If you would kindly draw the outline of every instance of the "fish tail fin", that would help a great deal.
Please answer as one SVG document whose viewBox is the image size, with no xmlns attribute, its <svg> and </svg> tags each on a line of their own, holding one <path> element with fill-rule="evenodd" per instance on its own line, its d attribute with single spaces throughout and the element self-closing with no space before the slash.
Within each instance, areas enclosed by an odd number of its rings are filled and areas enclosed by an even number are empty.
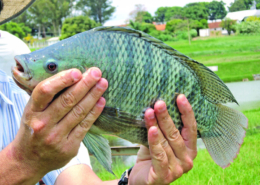
<svg viewBox="0 0 260 185">
<path fill-rule="evenodd" d="M 112 170 L 111 164 L 112 164 L 111 150 L 109 144 L 108 140 L 101 136 L 102 135 L 95 134 L 88 132 L 84 138 L 83 141 L 84 145 L 86 146 L 90 153 L 94 155 L 102 166 L 108 171 L 114 175 L 115 175 Z"/>
<path fill-rule="evenodd" d="M 232 161 L 236 158 L 244 138 L 246 131 L 243 129 L 248 127 L 248 120 L 242 113 L 237 111 L 233 109 L 220 104 L 217 105 L 219 114 L 218 114 L 216 123 L 211 130 L 207 131 L 201 132 L 201 136 L 204 143 L 211 156 L 216 163 L 223 168 L 225 168 L 229 166 Z"/>
</svg>

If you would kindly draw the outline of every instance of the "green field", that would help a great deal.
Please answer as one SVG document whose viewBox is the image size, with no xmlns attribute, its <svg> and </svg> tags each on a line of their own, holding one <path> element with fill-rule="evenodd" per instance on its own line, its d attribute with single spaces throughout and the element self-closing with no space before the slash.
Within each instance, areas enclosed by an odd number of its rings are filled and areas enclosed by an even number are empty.
<svg viewBox="0 0 260 185">
<path fill-rule="evenodd" d="M 216 73 L 224 82 L 241 81 L 245 78 L 248 78 L 249 80 L 253 80 L 252 74 L 260 74 L 260 35 L 245 35 L 243 36 L 239 35 L 234 36 L 228 36 L 199 39 L 192 41 L 191 45 L 186 41 L 172 42 L 168 42 L 167 44 L 190 57 L 202 63 L 207 66 L 215 66 L 217 65 L 219 69 Z"/>
<path fill-rule="evenodd" d="M 176 185 L 241 185 L 260 185 L 260 174 L 259 176 L 260 168 L 260 114 L 260 109 L 255 110 L 245 111 L 243 112 L 249 121 L 249 126 L 247 130 L 245 139 L 240 149 L 240 152 L 238 156 L 231 165 L 227 169 L 223 169 L 216 165 L 208 153 L 206 149 L 199 150 L 196 158 L 194 162 L 194 167 L 189 173 L 184 175 L 179 179 L 171 184 Z M 113 170 L 117 177 L 114 176 L 107 172 L 93 158 L 92 162 L 93 169 L 102 180 L 111 180 L 120 177 L 124 170 L 130 167 L 123 164 L 120 157 L 113 161 Z"/>
</svg>

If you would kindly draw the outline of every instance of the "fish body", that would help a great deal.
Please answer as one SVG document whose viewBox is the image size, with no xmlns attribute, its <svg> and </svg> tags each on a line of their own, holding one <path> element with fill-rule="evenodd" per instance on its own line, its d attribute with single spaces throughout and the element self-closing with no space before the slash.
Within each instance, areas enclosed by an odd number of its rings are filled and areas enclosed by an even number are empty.
<svg viewBox="0 0 260 185">
<path fill-rule="evenodd" d="M 39 82 L 61 71 L 72 68 L 78 68 L 83 72 L 87 69 L 94 66 L 100 68 L 103 77 L 107 79 L 109 84 L 107 91 L 103 95 L 107 102 L 103 112 L 94 124 L 83 141 L 92 154 L 93 153 L 107 170 L 111 171 L 111 157 L 107 142 L 99 134 L 112 134 L 130 141 L 134 143 L 138 143 L 148 146 L 147 139 L 147 131 L 144 121 L 144 110 L 153 106 L 156 101 L 160 99 L 165 101 L 170 115 L 174 122 L 177 128 L 181 131 L 183 125 L 181 120 L 181 116 L 176 105 L 176 98 L 178 94 L 185 94 L 193 108 L 197 124 L 198 134 L 203 140 L 214 161 L 222 167 L 227 167 L 237 154 L 245 136 L 245 131 L 242 127 L 247 127 L 247 119 L 243 114 L 220 104 L 222 103 L 233 102 L 237 103 L 234 97 L 230 91 L 217 75 L 200 63 L 184 55 L 156 39 L 142 32 L 127 28 L 113 27 L 99 27 L 92 30 L 78 34 L 72 37 L 50 46 L 28 54 L 16 57 L 17 67 L 13 69 L 13 76 L 18 85 L 30 93 Z M 103 144 L 102 146 L 98 147 L 93 146 L 93 139 Z"/>
</svg>

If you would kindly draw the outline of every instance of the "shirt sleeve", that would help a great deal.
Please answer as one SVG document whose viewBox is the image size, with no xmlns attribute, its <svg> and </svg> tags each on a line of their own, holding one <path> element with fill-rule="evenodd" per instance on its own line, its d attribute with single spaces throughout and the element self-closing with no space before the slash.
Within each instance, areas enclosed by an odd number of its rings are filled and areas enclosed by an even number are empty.
<svg viewBox="0 0 260 185">
<path fill-rule="evenodd" d="M 79 150 L 77 156 L 76 156 L 66 165 L 62 168 L 57 170 L 52 171 L 45 175 L 42 180 L 47 185 L 51 185 L 55 184 L 55 182 L 59 174 L 64 170 L 70 167 L 71 166 L 81 164 L 85 164 L 91 167 L 90 159 L 89 154 L 87 149 L 82 142 L 81 142 Z"/>
</svg>

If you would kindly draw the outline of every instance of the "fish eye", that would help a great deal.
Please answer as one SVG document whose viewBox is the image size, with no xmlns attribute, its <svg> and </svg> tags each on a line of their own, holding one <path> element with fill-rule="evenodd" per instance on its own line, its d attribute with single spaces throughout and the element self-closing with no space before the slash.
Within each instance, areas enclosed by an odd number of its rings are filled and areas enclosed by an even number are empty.
<svg viewBox="0 0 260 185">
<path fill-rule="evenodd" d="M 56 60 L 52 59 L 50 59 L 44 64 L 44 68 L 47 73 L 53 74 L 57 72 L 58 68 L 58 62 L 57 64 Z"/>
<path fill-rule="evenodd" d="M 52 62 L 48 63 L 47 66 L 48 70 L 52 72 L 56 70 L 57 66 L 56 63 Z"/>
</svg>

